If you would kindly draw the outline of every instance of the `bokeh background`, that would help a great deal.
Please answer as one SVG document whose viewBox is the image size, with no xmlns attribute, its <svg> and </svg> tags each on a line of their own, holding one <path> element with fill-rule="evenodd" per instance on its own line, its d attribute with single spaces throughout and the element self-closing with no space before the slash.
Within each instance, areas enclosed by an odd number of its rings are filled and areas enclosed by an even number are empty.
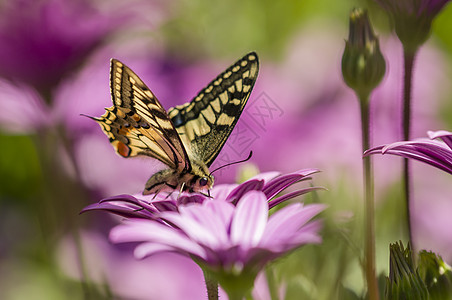
<svg viewBox="0 0 452 300">
<path fill-rule="evenodd" d="M 391 24 L 383 11 L 371 1 L 297 0 L 283 1 L 133 0 L 129 1 L 107 0 L 3 0 L 0 6 L 0 299 L 205 299 L 202 273 L 190 259 L 173 254 L 160 254 L 142 261 L 134 261 L 130 245 L 112 245 L 108 240 L 108 230 L 121 220 L 102 213 L 78 214 L 83 207 L 108 196 L 140 192 L 159 164 L 147 158 L 124 159 L 116 155 L 96 123 L 80 114 L 100 116 L 111 103 L 109 92 L 109 58 L 118 58 L 134 70 L 153 91 L 165 108 L 187 102 L 212 79 L 247 52 L 256 51 L 260 58 L 259 78 L 241 119 L 213 167 L 245 158 L 251 149 L 255 154 L 248 163 L 228 168 L 216 174 L 216 183 L 236 181 L 254 170 L 288 172 L 306 168 L 317 168 L 323 171 L 314 176 L 313 184 L 329 189 L 300 199 L 306 202 L 328 202 L 329 208 L 324 214 L 323 244 L 305 247 L 271 264 L 266 273 L 259 277 L 254 292 L 255 299 L 269 299 L 270 293 L 285 295 L 286 299 L 345 299 L 363 296 L 363 274 L 361 270 L 363 219 L 359 106 L 354 94 L 342 82 L 340 61 L 348 31 L 348 14 L 353 7 L 367 7 L 388 65 L 385 79 L 372 96 L 372 145 L 400 141 L 402 48 L 391 32 Z M 413 98 L 413 137 L 425 137 L 427 130 L 452 129 L 452 7 L 446 7 L 434 22 L 432 37 L 420 50 L 415 66 Z M 414 199 L 412 213 L 415 248 L 436 251 L 452 264 L 452 188 L 450 176 L 414 162 Z M 375 156 L 377 212 L 377 273 L 388 275 L 389 242 L 407 239 L 401 188 L 401 161 L 398 157 Z"/>
</svg>

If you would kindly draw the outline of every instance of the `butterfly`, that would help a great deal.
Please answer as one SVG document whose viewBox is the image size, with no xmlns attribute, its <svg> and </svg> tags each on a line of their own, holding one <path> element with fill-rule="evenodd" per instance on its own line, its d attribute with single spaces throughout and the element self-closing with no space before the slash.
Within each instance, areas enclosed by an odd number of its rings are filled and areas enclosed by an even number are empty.
<svg viewBox="0 0 452 300">
<path fill-rule="evenodd" d="M 156 194 L 162 191 L 175 190 L 197 192 L 210 189 L 215 181 L 208 169 L 219 153 L 235 126 L 247 102 L 257 78 L 259 66 L 258 57 L 255 52 L 250 52 L 232 65 L 214 79 L 189 102 L 166 111 L 152 92 L 133 71 L 117 59 L 111 59 L 110 86 L 113 106 L 105 108 L 106 112 L 99 118 L 92 118 L 99 124 L 118 154 L 123 157 L 149 156 L 162 162 L 168 167 L 150 176 L 142 194 Z"/>
</svg>

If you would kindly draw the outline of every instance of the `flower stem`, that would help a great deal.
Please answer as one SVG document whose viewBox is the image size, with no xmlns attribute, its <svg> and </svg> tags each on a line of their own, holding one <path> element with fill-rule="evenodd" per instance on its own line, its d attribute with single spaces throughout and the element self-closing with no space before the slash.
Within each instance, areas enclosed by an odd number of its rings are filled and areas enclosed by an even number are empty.
<svg viewBox="0 0 452 300">
<path fill-rule="evenodd" d="M 410 140 L 411 122 L 411 92 L 412 88 L 413 68 L 416 51 L 412 52 L 404 48 L 404 77 L 403 100 L 403 118 L 402 123 L 403 135 L 403 139 L 407 141 Z M 407 228 L 409 237 L 409 241 L 413 248 L 414 249 L 411 226 L 410 200 L 411 196 L 410 192 L 411 188 L 410 179 L 410 167 L 409 160 L 405 158 L 403 165 L 403 174 L 404 194 L 405 198 L 406 210 Z"/>
<path fill-rule="evenodd" d="M 379 299 L 378 292 L 378 288 L 376 274 L 375 235 L 374 200 L 373 169 L 372 169 L 371 156 L 363 157 L 364 192 L 365 217 L 365 271 L 368 290 L 368 299 L 373 300 Z M 370 133 L 369 104 L 369 94 L 364 95 L 358 95 L 360 101 L 362 134 L 362 146 L 363 152 L 370 148 Z"/>
<path fill-rule="evenodd" d="M 276 299 L 278 298 L 277 283 L 274 274 L 269 267 L 266 267 L 265 270 L 266 277 L 269 291 L 270 297 L 272 299 Z"/>
<path fill-rule="evenodd" d="M 202 267 L 205 280 L 205 282 L 207 290 L 208 300 L 217 300 L 219 299 L 218 292 L 218 282 L 212 275 L 209 271 L 203 268 Z"/>
</svg>

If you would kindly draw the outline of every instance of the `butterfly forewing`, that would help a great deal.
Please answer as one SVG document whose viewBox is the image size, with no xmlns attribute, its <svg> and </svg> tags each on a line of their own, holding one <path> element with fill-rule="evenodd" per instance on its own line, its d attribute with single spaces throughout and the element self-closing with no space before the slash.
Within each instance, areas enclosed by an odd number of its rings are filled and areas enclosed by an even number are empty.
<svg viewBox="0 0 452 300">
<path fill-rule="evenodd" d="M 112 99 L 114 106 L 107 108 L 105 114 L 97 120 L 120 156 L 129 157 L 140 155 L 145 155 L 153 157 L 161 161 L 173 169 L 181 171 L 190 170 L 191 166 L 185 149 L 177 132 L 164 109 L 151 91 L 133 71 L 116 59 L 111 59 L 110 83 Z"/>
<path fill-rule="evenodd" d="M 157 193 L 168 188 L 184 190 L 194 192 L 210 188 L 213 184 L 213 178 L 208 169 L 222 148 L 233 129 L 244 108 L 256 80 L 259 66 L 257 54 L 252 52 L 242 58 L 217 77 L 190 102 L 172 109 L 167 113 L 152 92 L 134 72 L 116 59 L 111 60 L 110 84 L 113 106 L 106 109 L 106 113 L 99 118 L 93 118 L 100 124 L 102 129 L 109 138 L 117 153 L 124 157 L 143 155 L 154 157 L 167 165 L 169 169 L 165 169 L 153 174 L 146 184 L 144 194 Z"/>
<path fill-rule="evenodd" d="M 203 89 L 198 94 L 191 102 L 170 109 L 168 114 L 177 130 L 184 143 L 190 150 L 194 156 L 202 161 L 208 166 L 212 164 L 231 133 L 242 112 L 251 92 L 257 78 L 258 70 L 259 66 L 257 54 L 252 52 L 243 57 L 213 80 Z"/>
</svg>

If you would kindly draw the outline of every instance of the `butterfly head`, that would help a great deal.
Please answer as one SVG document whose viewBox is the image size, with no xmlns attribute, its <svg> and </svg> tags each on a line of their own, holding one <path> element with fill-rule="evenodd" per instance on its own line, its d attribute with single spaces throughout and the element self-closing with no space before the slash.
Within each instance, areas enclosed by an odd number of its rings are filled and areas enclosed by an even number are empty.
<svg viewBox="0 0 452 300">
<path fill-rule="evenodd" d="M 195 192 L 199 192 L 209 190 L 213 185 L 213 177 L 209 177 L 204 177 L 196 178 L 196 180 L 192 186 L 191 185 L 191 190 L 193 190 Z"/>
<path fill-rule="evenodd" d="M 189 190 L 195 192 L 199 192 L 203 191 L 208 190 L 213 186 L 214 180 L 213 176 L 209 174 L 205 174 L 201 175 L 194 175 L 191 181 L 190 180 L 190 185 Z"/>
</svg>

